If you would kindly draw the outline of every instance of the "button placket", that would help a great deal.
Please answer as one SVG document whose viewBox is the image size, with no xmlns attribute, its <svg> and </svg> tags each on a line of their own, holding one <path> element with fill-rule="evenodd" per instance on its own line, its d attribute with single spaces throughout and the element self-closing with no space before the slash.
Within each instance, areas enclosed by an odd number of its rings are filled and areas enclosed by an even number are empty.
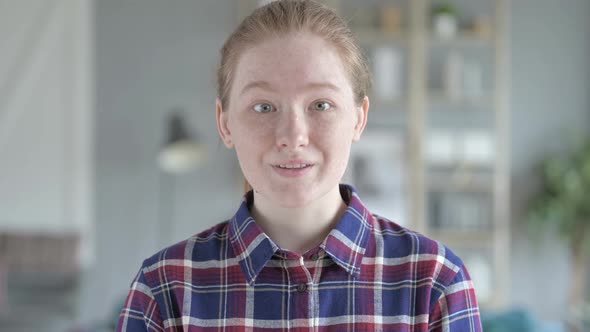
<svg viewBox="0 0 590 332">
<path fill-rule="evenodd" d="M 314 310 L 312 298 L 312 279 L 310 278 L 310 274 L 305 265 L 304 257 L 300 256 L 296 258 L 291 255 L 291 259 L 284 262 L 289 283 L 287 298 L 289 305 L 289 319 L 300 319 L 307 320 L 314 316 Z"/>
<path fill-rule="evenodd" d="M 307 291 L 308 287 L 306 283 L 300 283 L 297 287 L 297 291 L 301 293 Z"/>
<path fill-rule="evenodd" d="M 308 289 L 308 283 L 312 282 L 311 276 L 305 265 L 305 261 L 303 256 L 299 256 L 299 267 L 304 274 L 307 280 L 304 283 L 303 280 L 298 284 L 296 290 L 300 293 L 306 292 Z"/>
</svg>

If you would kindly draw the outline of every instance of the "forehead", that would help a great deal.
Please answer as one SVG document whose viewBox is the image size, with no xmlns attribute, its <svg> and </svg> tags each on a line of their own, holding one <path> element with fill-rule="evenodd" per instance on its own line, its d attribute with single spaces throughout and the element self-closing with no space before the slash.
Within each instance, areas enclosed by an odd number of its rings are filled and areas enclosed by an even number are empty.
<svg viewBox="0 0 590 332">
<path fill-rule="evenodd" d="M 233 87 L 238 93 L 240 88 L 252 82 L 263 81 L 270 83 L 275 89 L 296 89 L 312 83 L 329 83 L 340 88 L 344 91 L 352 89 L 346 74 L 346 68 L 336 48 L 320 37 L 309 33 L 298 33 L 265 40 L 245 50 L 240 56 L 236 66 Z"/>
</svg>

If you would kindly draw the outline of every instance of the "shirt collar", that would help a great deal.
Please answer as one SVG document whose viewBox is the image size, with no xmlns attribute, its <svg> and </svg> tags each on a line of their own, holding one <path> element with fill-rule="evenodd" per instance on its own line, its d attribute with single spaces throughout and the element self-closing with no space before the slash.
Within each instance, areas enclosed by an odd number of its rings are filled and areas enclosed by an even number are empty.
<svg viewBox="0 0 590 332">
<path fill-rule="evenodd" d="M 352 276 L 356 278 L 360 275 L 362 262 L 371 233 L 372 227 L 372 215 L 364 205 L 353 187 L 349 185 L 341 185 L 340 190 L 345 200 L 348 204 L 347 209 L 337 225 L 328 235 L 324 241 L 320 246 L 336 263 L 344 269 Z"/>
<path fill-rule="evenodd" d="M 252 193 L 250 190 L 244 197 L 238 210 L 229 223 L 228 230 L 229 239 L 235 255 L 249 284 L 252 284 L 259 273 L 279 248 L 263 231 L 260 227 L 254 220 L 249 211 L 249 204 L 252 198 Z"/>
<path fill-rule="evenodd" d="M 356 278 L 360 275 L 361 264 L 371 232 L 371 214 L 362 203 L 354 188 L 349 185 L 341 185 L 340 190 L 345 200 L 348 204 L 347 209 L 337 225 L 328 235 L 320 246 L 335 262 L 352 276 Z M 268 237 L 254 220 L 249 211 L 249 203 L 253 197 L 250 191 L 245 196 L 238 210 L 229 223 L 228 233 L 234 253 L 249 284 L 253 284 L 256 277 L 272 257 L 280 248 Z"/>
</svg>

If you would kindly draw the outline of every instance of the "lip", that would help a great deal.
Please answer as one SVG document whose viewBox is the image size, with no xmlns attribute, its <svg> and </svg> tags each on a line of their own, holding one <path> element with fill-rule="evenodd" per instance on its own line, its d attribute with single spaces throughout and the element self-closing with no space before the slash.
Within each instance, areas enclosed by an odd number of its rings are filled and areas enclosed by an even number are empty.
<svg viewBox="0 0 590 332">
<path fill-rule="evenodd" d="M 281 176 L 290 178 L 294 178 L 301 177 L 305 175 L 312 170 L 315 165 L 313 162 L 304 160 L 284 160 L 271 165 L 274 171 Z M 285 165 L 289 166 L 296 165 L 301 165 L 302 164 L 308 165 L 304 168 L 294 168 L 290 169 L 284 168 L 280 168 L 279 165 Z"/>
</svg>

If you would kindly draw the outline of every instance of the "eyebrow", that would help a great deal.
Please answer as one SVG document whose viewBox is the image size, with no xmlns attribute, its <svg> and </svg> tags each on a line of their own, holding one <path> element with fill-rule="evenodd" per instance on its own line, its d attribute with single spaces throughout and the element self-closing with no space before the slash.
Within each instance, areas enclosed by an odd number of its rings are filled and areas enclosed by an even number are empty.
<svg viewBox="0 0 590 332">
<path fill-rule="evenodd" d="M 254 81 L 245 85 L 242 89 L 240 93 L 241 95 L 245 94 L 248 90 L 250 90 L 258 88 L 260 89 L 274 91 L 274 89 L 270 83 L 266 81 Z"/>
<path fill-rule="evenodd" d="M 266 81 L 252 81 L 243 87 L 240 94 L 244 94 L 249 90 L 258 88 L 264 90 L 275 91 L 273 85 Z M 338 92 L 342 91 L 338 86 L 329 82 L 312 82 L 305 85 L 305 90 L 313 90 L 317 89 L 324 88 Z"/>
</svg>

